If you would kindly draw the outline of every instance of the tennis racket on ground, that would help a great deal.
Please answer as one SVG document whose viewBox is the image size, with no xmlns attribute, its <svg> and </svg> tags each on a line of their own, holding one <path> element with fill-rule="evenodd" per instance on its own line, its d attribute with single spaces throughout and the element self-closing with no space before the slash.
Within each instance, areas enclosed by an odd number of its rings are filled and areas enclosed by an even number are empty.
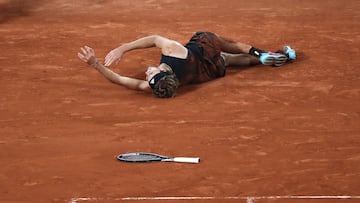
<svg viewBox="0 0 360 203">
<path fill-rule="evenodd" d="M 152 162 L 157 161 L 168 162 L 172 162 L 191 163 L 198 163 L 200 162 L 200 158 L 196 157 L 197 158 L 191 157 L 169 157 L 152 153 L 142 152 L 136 152 L 132 153 L 127 153 L 118 155 L 117 158 L 118 160 L 126 162 Z"/>
</svg>

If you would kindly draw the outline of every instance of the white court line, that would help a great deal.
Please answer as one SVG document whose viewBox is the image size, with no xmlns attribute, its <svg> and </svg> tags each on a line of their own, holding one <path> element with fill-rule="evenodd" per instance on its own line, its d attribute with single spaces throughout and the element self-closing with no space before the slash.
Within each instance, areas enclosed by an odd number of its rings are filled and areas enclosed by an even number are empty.
<svg viewBox="0 0 360 203">
<path fill-rule="evenodd" d="M 134 197 L 112 198 L 96 198 L 92 197 L 84 198 L 72 198 L 69 203 L 77 203 L 81 201 L 104 201 L 108 200 L 115 201 L 134 201 L 155 200 L 246 200 L 247 202 L 248 203 L 252 203 L 257 200 L 266 199 L 360 199 L 360 196 L 353 196 L 343 195 L 341 196 L 265 196 L 243 197 L 233 196 L 225 197 L 191 197 L 181 196 L 175 197 L 177 196 L 170 197 L 172 196 L 166 197 Z"/>
</svg>

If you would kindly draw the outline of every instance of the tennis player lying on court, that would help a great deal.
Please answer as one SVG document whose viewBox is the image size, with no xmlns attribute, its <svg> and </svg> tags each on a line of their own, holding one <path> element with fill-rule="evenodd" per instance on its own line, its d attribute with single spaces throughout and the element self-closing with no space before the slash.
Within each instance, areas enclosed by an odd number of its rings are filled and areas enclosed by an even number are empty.
<svg viewBox="0 0 360 203">
<path fill-rule="evenodd" d="M 104 65 L 100 64 L 96 58 L 93 49 L 87 46 L 83 47 L 78 54 L 79 58 L 96 69 L 106 78 L 112 82 L 126 87 L 131 89 L 147 91 L 152 91 L 157 97 L 164 98 L 174 97 L 179 86 L 188 84 L 201 83 L 225 76 L 226 66 L 249 66 L 259 64 L 269 65 L 277 67 L 283 65 L 289 61 L 295 60 L 296 56 L 295 50 L 288 46 L 284 46 L 282 50 L 273 53 L 259 49 L 244 43 L 232 41 L 210 32 L 196 32 L 185 46 L 176 41 L 168 39 L 162 36 L 154 35 L 141 38 L 129 43 L 126 43 L 109 52 L 105 58 Z M 114 63 L 118 63 L 126 52 L 137 49 L 151 48 L 149 47 L 156 47 L 160 48 L 162 53 L 160 62 L 158 66 L 149 66 L 145 72 L 146 80 L 141 80 L 120 75 L 106 68 Z"/>
</svg>

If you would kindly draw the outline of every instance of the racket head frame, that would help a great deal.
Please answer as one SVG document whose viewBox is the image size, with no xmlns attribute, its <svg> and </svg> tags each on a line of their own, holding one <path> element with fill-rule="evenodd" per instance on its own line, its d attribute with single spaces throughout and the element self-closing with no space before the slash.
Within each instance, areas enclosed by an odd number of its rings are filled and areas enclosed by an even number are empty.
<svg viewBox="0 0 360 203">
<path fill-rule="evenodd" d="M 165 156 L 153 153 L 145 152 L 129 152 L 131 153 L 126 153 L 118 155 L 117 158 L 119 161 L 130 162 L 136 162 L 140 163 L 158 161 L 172 161 L 172 158 Z M 151 158 L 143 159 L 134 159 L 131 157 L 139 157 L 142 156 L 147 156 Z"/>
</svg>

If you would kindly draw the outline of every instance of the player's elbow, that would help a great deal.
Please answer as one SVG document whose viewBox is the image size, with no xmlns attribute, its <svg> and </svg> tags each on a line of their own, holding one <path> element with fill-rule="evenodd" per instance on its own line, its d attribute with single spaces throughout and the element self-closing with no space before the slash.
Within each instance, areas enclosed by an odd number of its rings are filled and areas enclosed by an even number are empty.
<svg viewBox="0 0 360 203">
<path fill-rule="evenodd" d="M 159 35 L 153 35 L 152 38 L 153 36 L 154 44 L 159 48 L 163 48 L 166 44 L 167 41 L 169 41 L 165 38 Z"/>
</svg>

